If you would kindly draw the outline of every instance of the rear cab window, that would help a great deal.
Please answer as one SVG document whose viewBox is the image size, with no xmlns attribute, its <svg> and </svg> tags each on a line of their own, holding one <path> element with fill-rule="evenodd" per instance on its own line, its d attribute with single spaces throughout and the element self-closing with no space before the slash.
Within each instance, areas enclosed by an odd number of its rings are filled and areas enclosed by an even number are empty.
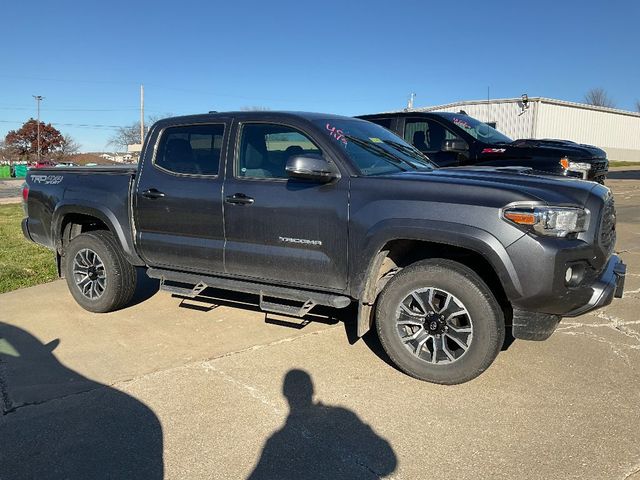
<svg viewBox="0 0 640 480">
<path fill-rule="evenodd" d="M 225 128 L 225 124 L 205 124 L 201 125 L 190 125 L 170 127 L 165 128 L 161 135 L 155 160 L 155 165 L 166 171 L 177 174 L 215 176 L 219 174 L 220 160 Z"/>
</svg>

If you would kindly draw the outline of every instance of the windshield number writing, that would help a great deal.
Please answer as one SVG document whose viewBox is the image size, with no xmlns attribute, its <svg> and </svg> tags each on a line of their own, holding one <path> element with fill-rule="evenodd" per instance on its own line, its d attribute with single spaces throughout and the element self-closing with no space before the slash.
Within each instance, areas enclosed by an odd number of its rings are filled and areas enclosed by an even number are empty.
<svg viewBox="0 0 640 480">
<path fill-rule="evenodd" d="M 328 134 L 336 140 L 339 141 L 344 145 L 347 146 L 347 140 L 345 136 L 344 137 L 344 132 L 340 129 L 336 129 L 336 126 L 331 126 L 328 122 L 326 125 L 326 130 L 330 133 Z"/>
<path fill-rule="evenodd" d="M 454 118 L 452 122 L 462 128 L 469 130 L 473 128 L 464 120 L 458 118 Z"/>
</svg>

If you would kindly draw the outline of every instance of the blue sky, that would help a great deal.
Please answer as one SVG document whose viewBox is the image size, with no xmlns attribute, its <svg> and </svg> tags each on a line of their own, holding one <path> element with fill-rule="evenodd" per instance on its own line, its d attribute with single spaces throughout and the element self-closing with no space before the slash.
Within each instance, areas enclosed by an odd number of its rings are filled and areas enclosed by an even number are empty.
<svg viewBox="0 0 640 480">
<path fill-rule="evenodd" d="M 113 126 L 132 124 L 138 119 L 139 85 L 144 82 L 147 115 L 181 114 L 239 109 L 245 106 L 263 106 L 272 109 L 306 110 L 351 115 L 404 107 L 410 92 L 417 93 L 416 106 L 486 98 L 489 85 L 492 98 L 513 97 L 524 93 L 579 102 L 591 87 L 605 87 L 619 108 L 632 109 L 640 95 L 640 28 L 640 1 L 578 1 L 425 1 L 209 1 L 153 2 L 141 1 L 77 2 L 41 1 L 4 2 L 0 32 L 0 138 L 35 114 L 34 94 L 44 95 L 41 118 L 76 138 L 84 151 L 104 150 Z"/>
</svg>

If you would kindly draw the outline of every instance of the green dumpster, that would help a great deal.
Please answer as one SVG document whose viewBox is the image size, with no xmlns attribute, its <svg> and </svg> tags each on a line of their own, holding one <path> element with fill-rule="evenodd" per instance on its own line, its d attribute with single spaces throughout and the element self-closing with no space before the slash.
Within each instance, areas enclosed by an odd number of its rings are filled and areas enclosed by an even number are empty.
<svg viewBox="0 0 640 480">
<path fill-rule="evenodd" d="M 26 166 L 28 165 L 17 165 L 14 167 L 15 177 L 18 178 L 22 178 L 26 177 L 28 167 Z"/>
<path fill-rule="evenodd" d="M 10 178 L 10 167 L 8 166 L 0 166 L 0 178 Z"/>
</svg>

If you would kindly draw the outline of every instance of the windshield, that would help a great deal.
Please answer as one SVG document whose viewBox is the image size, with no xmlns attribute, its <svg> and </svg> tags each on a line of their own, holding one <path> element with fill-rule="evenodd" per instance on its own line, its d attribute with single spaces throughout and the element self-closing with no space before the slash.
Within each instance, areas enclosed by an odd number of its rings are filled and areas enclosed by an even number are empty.
<svg viewBox="0 0 640 480">
<path fill-rule="evenodd" d="M 476 139 L 489 144 L 498 144 L 511 143 L 512 139 L 503 134 L 487 124 L 466 115 L 459 114 L 461 115 L 453 115 L 450 120 L 457 126 L 472 136 Z"/>
<path fill-rule="evenodd" d="M 437 167 L 422 153 L 388 130 L 376 124 L 356 119 L 331 118 L 314 120 L 314 124 L 323 131 L 343 148 L 346 154 L 357 167 L 362 175 L 368 176 L 416 170 L 431 170 Z"/>
</svg>

